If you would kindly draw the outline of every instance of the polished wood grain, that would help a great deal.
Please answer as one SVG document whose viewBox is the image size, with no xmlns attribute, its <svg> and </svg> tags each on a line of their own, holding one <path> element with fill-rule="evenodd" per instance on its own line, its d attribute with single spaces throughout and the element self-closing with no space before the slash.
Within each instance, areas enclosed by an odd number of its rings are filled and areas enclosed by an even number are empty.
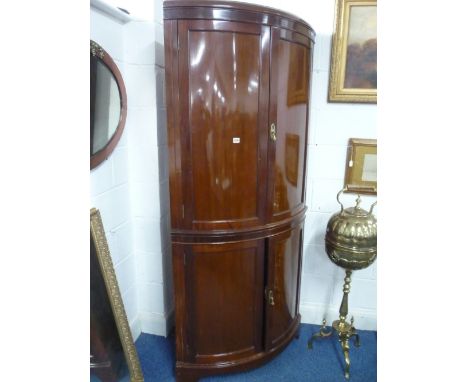
<svg viewBox="0 0 468 382">
<path fill-rule="evenodd" d="M 171 233 L 172 241 L 174 243 L 190 243 L 221 242 L 254 239 L 263 238 L 281 233 L 282 232 L 289 230 L 301 224 L 304 220 L 307 207 L 297 213 L 281 221 L 276 221 L 254 229 L 231 230 L 221 231 L 206 231 L 184 230 L 179 230 L 173 229 Z"/>
<path fill-rule="evenodd" d="M 182 137 L 184 150 L 182 154 L 183 166 L 188 172 L 184 180 L 184 226 L 195 229 L 221 229 L 263 224 L 266 199 L 263 190 L 267 165 L 266 158 L 265 132 L 258 128 L 267 121 L 267 113 L 261 105 L 268 102 L 268 54 L 262 54 L 262 39 L 268 38 L 269 29 L 257 25 L 204 21 L 181 21 L 179 27 L 180 61 L 179 72 L 181 77 L 180 96 L 182 119 L 181 124 L 186 134 Z"/>
<path fill-rule="evenodd" d="M 169 159 L 168 164 L 169 172 L 171 225 L 173 229 L 184 228 L 183 219 L 182 175 L 181 152 L 181 130 L 180 115 L 179 92 L 178 49 L 178 35 L 177 30 L 178 26 L 176 20 L 164 20 L 164 36 L 165 58 L 165 85 L 166 92 L 168 152 Z"/>
<path fill-rule="evenodd" d="M 176 377 L 178 381 L 195 381 L 204 376 L 249 369 L 266 362 L 285 347 L 297 332 L 300 321 L 298 309 L 302 251 L 302 228 L 305 217 L 304 186 L 307 141 L 310 59 L 315 33 L 305 22 L 291 15 L 269 8 L 234 2 L 171 1 L 164 3 L 167 117 L 171 206 L 172 242 L 175 300 L 176 332 Z M 270 139 L 269 130 L 271 123 L 279 123 L 277 141 Z M 273 290 L 276 304 L 270 307 L 267 299 L 269 287 Z"/>
<path fill-rule="evenodd" d="M 189 347 L 187 354 L 188 359 L 197 363 L 225 362 L 234 359 L 244 358 L 262 350 L 262 333 L 263 311 L 262 307 L 264 278 L 264 240 L 259 240 L 241 242 L 210 244 L 198 244 L 185 249 L 187 255 L 185 269 L 186 285 L 190 285 L 187 298 L 187 307 L 192 314 L 190 318 Z"/>
<path fill-rule="evenodd" d="M 277 57 L 271 64 L 273 82 L 271 88 L 271 95 L 272 103 L 270 111 L 270 119 L 275 121 L 277 129 L 277 139 L 273 148 L 270 152 L 270 160 L 276 163 L 271 168 L 270 198 L 274 199 L 271 220 L 281 220 L 299 210 L 304 208 L 304 200 L 305 158 L 308 118 L 310 49 L 296 41 L 292 41 L 281 38 L 279 28 L 273 28 L 273 55 Z M 296 178 L 292 179 L 286 175 L 291 174 L 290 166 L 295 166 L 294 170 Z M 290 142 L 297 142 L 295 145 Z"/>
<path fill-rule="evenodd" d="M 175 303 L 175 327 L 176 349 L 176 360 L 179 362 L 183 362 L 187 359 L 185 354 L 189 352 L 188 342 L 188 330 L 189 316 L 190 312 L 187 308 L 187 291 L 190 287 L 189 284 L 186 288 L 185 275 L 186 254 L 184 250 L 186 247 L 177 243 L 172 243 L 172 257 L 174 281 Z"/>
<path fill-rule="evenodd" d="M 293 338 L 297 336 L 301 318 L 299 314 L 295 320 L 291 330 L 284 338 L 273 347 L 245 358 L 231 362 L 221 362 L 202 364 L 187 363 L 182 361 L 176 361 L 176 380 L 185 382 L 198 381 L 200 377 L 236 372 L 245 371 L 260 366 L 269 361 L 286 347 Z"/>
<path fill-rule="evenodd" d="M 298 280 L 300 277 L 300 269 L 302 241 L 302 225 L 293 230 L 287 231 L 281 234 L 274 236 L 268 238 L 268 270 L 267 289 L 273 291 L 274 301 L 274 305 L 266 304 L 266 323 L 265 346 L 267 350 L 274 347 L 293 330 L 295 320 L 298 314 Z"/>
</svg>

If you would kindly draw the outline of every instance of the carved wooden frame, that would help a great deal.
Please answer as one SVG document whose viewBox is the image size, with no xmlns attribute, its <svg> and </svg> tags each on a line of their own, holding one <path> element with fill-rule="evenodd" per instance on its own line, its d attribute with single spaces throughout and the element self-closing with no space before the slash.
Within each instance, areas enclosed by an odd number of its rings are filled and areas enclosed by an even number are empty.
<svg viewBox="0 0 468 382">
<path fill-rule="evenodd" d="M 90 169 L 92 170 L 100 164 L 110 156 L 120 139 L 122 135 L 126 120 L 127 112 L 127 97 L 125 85 L 121 74 L 116 64 L 110 55 L 98 44 L 94 41 L 90 39 L 90 54 L 99 58 L 111 72 L 117 83 L 119 91 L 121 105 L 119 123 L 112 137 L 102 149 L 92 155 L 90 159 Z"/>
<path fill-rule="evenodd" d="M 377 140 L 373 139 L 365 139 L 351 138 L 349 139 L 345 171 L 345 183 L 344 181 L 345 192 L 374 195 L 377 195 L 377 181 L 368 181 L 362 180 L 364 161 L 364 156 L 367 154 L 373 154 L 377 155 Z"/>
<path fill-rule="evenodd" d="M 355 88 L 345 88 L 345 74 L 347 62 L 347 57 L 348 37 L 350 21 L 351 7 L 358 6 L 373 6 L 377 7 L 377 0 L 336 0 L 335 19 L 335 25 L 333 35 L 330 68 L 329 87 L 328 98 L 329 102 L 342 102 L 365 103 L 377 103 L 377 89 Z"/>
<path fill-rule="evenodd" d="M 128 322 L 120 292 L 104 230 L 99 210 L 92 208 L 90 212 L 90 224 L 91 236 L 94 242 L 98 259 L 116 324 L 130 374 L 130 382 L 144 382 L 143 375 L 133 339 Z"/>
</svg>

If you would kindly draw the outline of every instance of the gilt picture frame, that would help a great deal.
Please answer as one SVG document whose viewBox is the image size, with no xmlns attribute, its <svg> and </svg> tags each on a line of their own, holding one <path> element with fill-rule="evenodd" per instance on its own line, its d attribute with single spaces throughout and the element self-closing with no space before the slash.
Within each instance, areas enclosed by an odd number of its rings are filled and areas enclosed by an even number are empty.
<svg viewBox="0 0 468 382">
<path fill-rule="evenodd" d="M 336 0 L 335 24 L 332 42 L 328 99 L 331 102 L 377 103 L 377 0 Z"/>
<path fill-rule="evenodd" d="M 377 141 L 374 139 L 368 139 L 350 138 L 349 140 L 346 163 L 345 178 L 345 192 L 373 195 L 377 195 Z"/>
<path fill-rule="evenodd" d="M 128 369 L 130 382 L 144 382 L 144 379 L 139 359 L 133 339 L 125 310 L 108 245 L 99 209 L 93 208 L 90 211 L 90 223 L 91 247 L 95 253 L 98 261 L 100 272 L 104 281 L 105 287 L 115 322 Z"/>
</svg>

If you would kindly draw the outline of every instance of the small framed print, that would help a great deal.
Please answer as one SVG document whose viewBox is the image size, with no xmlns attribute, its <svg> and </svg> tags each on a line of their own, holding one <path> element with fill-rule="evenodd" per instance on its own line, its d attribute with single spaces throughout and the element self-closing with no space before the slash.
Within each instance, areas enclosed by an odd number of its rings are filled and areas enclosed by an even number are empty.
<svg viewBox="0 0 468 382">
<path fill-rule="evenodd" d="M 350 138 L 349 141 L 346 164 L 345 181 L 344 185 L 347 192 L 366 194 L 377 195 L 377 141 L 374 139 L 364 139 Z"/>
</svg>

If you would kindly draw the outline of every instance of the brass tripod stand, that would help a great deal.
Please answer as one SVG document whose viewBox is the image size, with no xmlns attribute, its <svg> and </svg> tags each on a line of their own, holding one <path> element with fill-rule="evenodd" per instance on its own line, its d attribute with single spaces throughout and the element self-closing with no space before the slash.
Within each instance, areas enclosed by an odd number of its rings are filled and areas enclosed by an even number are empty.
<svg viewBox="0 0 468 382">
<path fill-rule="evenodd" d="M 349 351 L 350 350 L 349 341 L 352 337 L 356 337 L 354 342 L 356 347 L 360 347 L 360 339 L 353 325 L 354 320 L 352 317 L 350 323 L 346 322 L 346 318 L 348 314 L 348 295 L 350 291 L 351 276 L 352 270 L 346 270 L 346 275 L 344 281 L 343 292 L 343 296 L 339 312 L 339 320 L 335 320 L 332 324 L 332 329 L 330 331 L 326 331 L 326 320 L 324 319 L 320 331 L 312 335 L 312 336 L 308 342 L 308 348 L 312 350 L 312 343 L 315 338 L 320 338 L 329 337 L 333 332 L 333 328 L 337 332 L 344 356 L 345 360 L 345 378 L 349 379 L 350 362 Z"/>
</svg>

